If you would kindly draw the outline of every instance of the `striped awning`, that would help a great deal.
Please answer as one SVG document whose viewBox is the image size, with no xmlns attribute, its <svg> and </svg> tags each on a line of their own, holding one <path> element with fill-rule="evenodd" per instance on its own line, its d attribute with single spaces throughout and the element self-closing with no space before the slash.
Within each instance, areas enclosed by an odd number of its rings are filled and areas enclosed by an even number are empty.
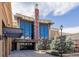
<svg viewBox="0 0 79 59">
<path fill-rule="evenodd" d="M 22 33 L 22 29 L 18 28 L 14 28 L 6 27 L 7 28 L 3 28 L 3 36 L 10 37 L 17 38 L 21 37 Z"/>
</svg>

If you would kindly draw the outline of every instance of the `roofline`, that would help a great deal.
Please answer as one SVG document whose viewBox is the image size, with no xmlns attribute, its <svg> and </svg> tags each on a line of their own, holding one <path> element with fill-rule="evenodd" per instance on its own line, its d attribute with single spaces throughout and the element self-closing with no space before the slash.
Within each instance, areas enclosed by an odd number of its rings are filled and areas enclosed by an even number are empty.
<svg viewBox="0 0 79 59">
<path fill-rule="evenodd" d="M 51 28 L 51 30 L 58 30 L 59 32 L 59 29 L 57 28 Z"/>
<path fill-rule="evenodd" d="M 79 34 L 79 33 L 74 33 L 72 34 L 70 33 L 71 36 Z"/>
<path fill-rule="evenodd" d="M 23 19 L 21 20 L 24 20 L 31 21 L 31 22 L 35 20 L 33 19 L 35 18 L 27 16 L 17 13 L 15 13 L 17 14 L 13 16 L 16 17 Z M 43 21 L 41 18 L 39 22 L 42 23 L 53 24 L 55 23 L 50 21 L 52 20 L 47 20 L 43 19 Z M 28 18 L 30 20 L 25 19 Z M 19 20 L 18 18 L 17 20 Z M 44 21 L 46 22 L 43 22 Z"/>
</svg>

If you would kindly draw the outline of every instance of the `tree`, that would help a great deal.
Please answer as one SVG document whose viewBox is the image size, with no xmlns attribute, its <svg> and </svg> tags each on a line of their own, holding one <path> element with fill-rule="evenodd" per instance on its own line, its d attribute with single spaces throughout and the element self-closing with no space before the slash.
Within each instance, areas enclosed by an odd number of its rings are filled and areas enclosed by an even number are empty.
<svg viewBox="0 0 79 59">
<path fill-rule="evenodd" d="M 71 38 L 68 38 L 64 36 L 63 40 L 64 39 L 61 44 L 60 39 L 61 41 L 60 37 L 59 39 L 52 40 L 51 44 L 50 45 L 50 46 L 52 50 L 56 50 L 56 51 L 60 52 L 61 48 L 64 54 L 65 53 L 72 52 L 74 47 L 73 44 L 74 44 Z M 62 47 L 61 45 L 62 43 Z"/>
<path fill-rule="evenodd" d="M 67 49 L 63 49 L 66 51 L 64 52 L 70 52 L 74 50 L 74 44 L 71 38 L 68 38 L 66 41 L 66 44 L 65 48 Z"/>
</svg>

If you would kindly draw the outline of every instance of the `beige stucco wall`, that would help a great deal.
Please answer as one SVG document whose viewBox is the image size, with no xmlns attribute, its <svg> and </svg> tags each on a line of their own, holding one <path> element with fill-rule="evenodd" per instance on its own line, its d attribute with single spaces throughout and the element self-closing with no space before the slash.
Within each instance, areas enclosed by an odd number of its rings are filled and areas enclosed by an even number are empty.
<svg viewBox="0 0 79 59">
<path fill-rule="evenodd" d="M 19 25 L 17 21 L 13 21 L 13 27 L 15 28 L 19 28 Z"/>
<path fill-rule="evenodd" d="M 52 38 L 57 39 L 55 38 L 59 37 L 59 30 L 56 28 L 50 28 L 49 31 L 49 35 L 50 39 L 54 39 Z"/>
<path fill-rule="evenodd" d="M 11 3 L 6 2 L 8 3 L 0 2 L 0 36 L 2 36 L 2 20 L 4 22 L 5 26 L 10 27 L 12 27 L 12 16 Z M 5 54 L 6 52 L 8 56 L 9 55 L 11 50 L 11 44 L 12 40 L 11 42 L 12 38 L 7 38 L 6 41 L 6 49 L 5 46 L 5 40 L 1 39 L 0 42 L 0 56 L 5 56 Z"/>
</svg>

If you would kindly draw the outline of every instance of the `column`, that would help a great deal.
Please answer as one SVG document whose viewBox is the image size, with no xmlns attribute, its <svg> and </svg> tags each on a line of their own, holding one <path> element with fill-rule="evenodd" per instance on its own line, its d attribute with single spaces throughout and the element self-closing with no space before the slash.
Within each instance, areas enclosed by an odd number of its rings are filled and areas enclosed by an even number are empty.
<svg viewBox="0 0 79 59">
<path fill-rule="evenodd" d="M 17 51 L 21 50 L 20 49 L 20 44 L 21 43 L 17 42 Z"/>
</svg>

